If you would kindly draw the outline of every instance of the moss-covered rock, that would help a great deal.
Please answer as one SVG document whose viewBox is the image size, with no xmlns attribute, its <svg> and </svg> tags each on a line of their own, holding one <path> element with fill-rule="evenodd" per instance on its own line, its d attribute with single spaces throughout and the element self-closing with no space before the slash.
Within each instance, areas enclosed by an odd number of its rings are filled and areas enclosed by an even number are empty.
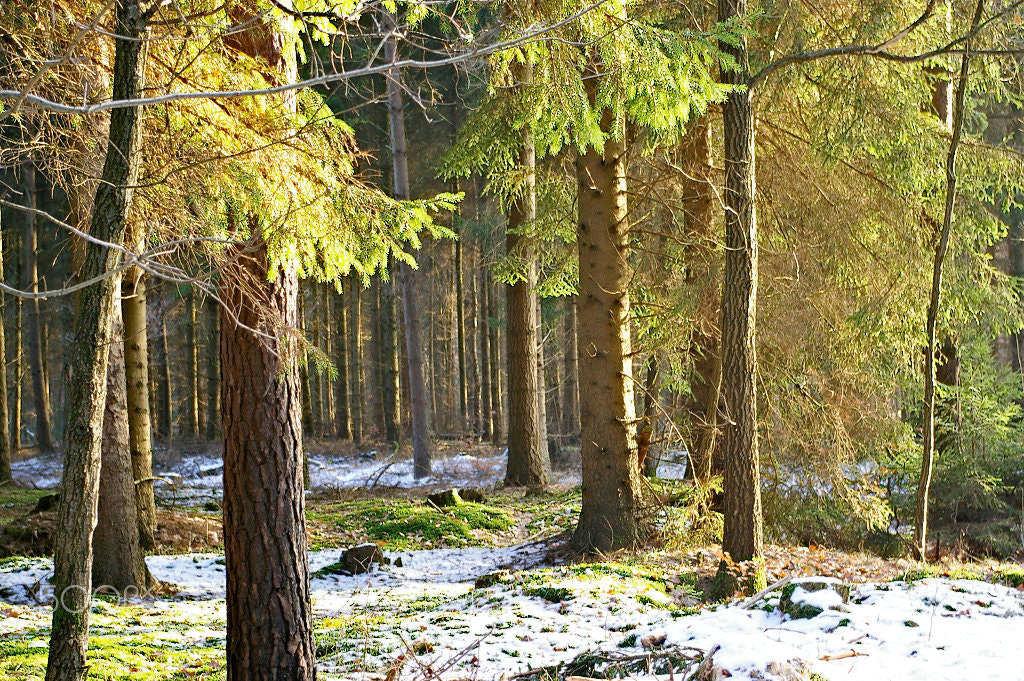
<svg viewBox="0 0 1024 681">
<path fill-rule="evenodd" d="M 836 579 L 821 577 L 795 579 L 783 588 L 778 607 L 779 611 L 793 619 L 806 619 L 816 617 L 827 609 L 845 611 L 844 604 L 849 602 L 850 594 L 850 586 Z M 812 594 L 820 594 L 827 591 L 829 595 L 810 596 Z"/>
</svg>

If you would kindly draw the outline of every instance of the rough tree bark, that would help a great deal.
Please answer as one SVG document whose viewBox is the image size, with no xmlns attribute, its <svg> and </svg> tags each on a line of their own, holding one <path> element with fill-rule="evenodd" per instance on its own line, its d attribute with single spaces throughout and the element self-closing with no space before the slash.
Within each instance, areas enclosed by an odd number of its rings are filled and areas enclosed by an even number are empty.
<svg viewBox="0 0 1024 681">
<path fill-rule="evenodd" d="M 299 285 L 295 267 L 286 261 L 270 273 L 266 243 L 258 216 L 248 216 L 250 243 L 238 247 L 239 255 L 221 281 L 225 307 L 221 317 L 222 430 L 224 459 L 224 531 L 227 584 L 227 681 L 308 681 L 316 678 L 316 670 L 307 549 L 303 483 L 304 466 L 297 342 Z M 279 71 L 283 83 L 296 81 L 295 35 L 284 28 L 295 24 L 240 15 L 240 22 L 252 27 L 236 36 L 241 48 Z M 285 121 L 296 112 L 294 94 L 284 94 L 282 112 Z M 260 329 L 265 335 L 253 334 L 249 329 Z M 241 324 L 234 324 L 229 309 Z"/>
<path fill-rule="evenodd" d="M 640 477 L 637 464 L 636 425 L 632 371 L 629 286 L 630 280 L 625 152 L 621 131 L 613 137 L 614 128 L 623 123 L 608 109 L 601 113 L 601 129 L 607 136 L 603 149 L 589 148 L 576 161 L 578 220 L 579 285 L 577 341 L 580 392 L 588 397 L 581 405 L 582 510 L 571 544 L 580 551 L 605 551 L 640 544 Z M 596 54 L 592 54 L 585 81 L 591 106 L 596 103 L 598 82 L 603 68 Z"/>
<path fill-rule="evenodd" d="M 400 263 L 398 270 L 398 277 L 402 292 L 403 313 L 409 380 L 410 408 L 415 478 L 422 478 L 430 474 L 431 468 L 426 402 L 427 398 L 424 380 L 422 348 L 420 342 L 419 315 L 416 302 L 416 277 L 413 269 L 407 263 Z M 388 73 L 387 84 L 394 192 L 396 198 L 406 200 L 410 198 L 403 95 L 401 89 L 401 71 L 395 70 Z M 386 44 L 386 57 L 393 62 L 397 59 L 397 40 L 392 33 Z M 388 14 L 389 24 L 394 27 L 395 17 Z"/>
<path fill-rule="evenodd" d="M 57 598 L 53 612 L 46 681 L 77 681 L 84 678 L 89 668 L 86 663 L 93 553 L 92 533 L 96 524 L 103 412 L 105 406 L 108 351 L 118 278 L 110 276 L 82 292 L 74 324 L 73 342 L 69 354 L 70 374 L 68 400 L 68 418 L 61 489 L 54 540 L 54 574 L 52 581 Z M 141 113 L 136 106 L 112 110 L 106 156 L 94 203 L 90 233 L 98 239 L 120 246 L 125 240 L 126 221 L 139 168 Z M 115 49 L 112 97 L 119 100 L 139 97 L 143 78 L 146 41 L 140 40 L 142 29 L 138 0 L 119 0 L 115 6 Z M 116 269 L 120 252 L 88 243 L 80 278 L 85 281 Z"/>
<path fill-rule="evenodd" d="M 280 272 L 272 282 L 267 280 L 266 246 L 261 239 L 249 245 L 247 256 L 236 261 L 237 271 L 225 273 L 222 299 L 242 324 L 272 334 L 275 340 L 264 339 L 235 324 L 226 311 L 221 316 L 222 426 L 224 452 L 224 529 L 227 582 L 227 664 L 229 681 L 307 680 L 315 678 L 315 647 L 313 639 L 302 476 L 303 459 L 299 377 L 294 344 L 281 335 L 281 328 L 297 328 L 298 281 L 293 267 Z"/>
<path fill-rule="evenodd" d="M 756 326 L 758 251 L 755 193 L 754 119 L 750 92 L 745 89 L 730 94 L 723 106 L 725 153 L 725 267 L 721 309 L 722 359 L 723 369 L 722 386 L 727 412 L 723 442 L 724 480 L 724 525 L 723 548 L 738 562 L 763 556 L 763 535 L 757 424 L 756 381 Z M 734 45 L 720 42 L 720 48 L 735 59 L 739 71 L 723 70 L 722 82 L 745 85 L 748 77 L 748 55 L 746 39 L 741 39 Z M 747 10 L 746 0 L 719 0 L 719 21 L 744 15 Z"/>
</svg>

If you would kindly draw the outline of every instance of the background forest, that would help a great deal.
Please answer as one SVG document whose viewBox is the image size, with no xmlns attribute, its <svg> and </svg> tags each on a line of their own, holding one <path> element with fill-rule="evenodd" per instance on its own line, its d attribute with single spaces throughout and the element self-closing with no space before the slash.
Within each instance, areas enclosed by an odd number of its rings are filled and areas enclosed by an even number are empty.
<svg viewBox="0 0 1024 681">
<path fill-rule="evenodd" d="M 170 470 L 196 457 L 223 479 L 223 495 L 204 510 L 222 514 L 229 579 L 271 580 L 231 550 L 231 526 L 275 533 L 282 556 L 306 547 L 304 494 L 322 461 L 374 462 L 376 480 L 410 459 L 413 479 L 441 489 L 452 452 L 498 461 L 504 486 L 569 490 L 574 528 L 560 528 L 575 553 L 714 544 L 755 573 L 746 591 L 764 587 L 764 542 L 902 556 L 1012 559 L 1024 552 L 1024 154 L 1021 2 L 764 1 L 668 2 L 251 2 L 20 1 L 0 7 L 0 482 L 16 497 L 59 461 L 64 480 L 46 531 L 20 520 L 3 525 L 0 555 L 56 554 L 54 584 L 151 584 L 144 555 L 169 549 L 163 521 Z M 60 660 L 61 608 L 55 610 L 48 678 L 77 678 L 83 657 Z M 280 574 L 309 590 L 308 564 L 282 558 Z M 83 656 L 89 618 L 65 623 Z"/>
</svg>

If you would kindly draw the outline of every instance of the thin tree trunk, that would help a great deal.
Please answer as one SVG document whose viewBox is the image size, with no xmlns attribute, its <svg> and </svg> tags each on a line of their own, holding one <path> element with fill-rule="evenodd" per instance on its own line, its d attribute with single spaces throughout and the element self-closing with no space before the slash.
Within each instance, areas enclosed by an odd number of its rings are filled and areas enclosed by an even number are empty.
<svg viewBox="0 0 1024 681">
<path fill-rule="evenodd" d="M 396 443 L 400 440 L 400 410 L 399 359 L 397 343 L 396 320 L 395 281 L 379 283 L 379 309 L 381 368 L 381 389 L 380 394 L 383 414 L 384 438 L 387 442 Z"/>
<path fill-rule="evenodd" d="M 113 305 L 108 360 L 106 402 L 103 416 L 98 515 L 97 525 L 93 533 L 93 563 L 92 584 L 94 589 L 101 590 L 112 588 L 117 597 L 144 592 L 151 582 L 140 542 L 140 520 L 137 507 L 129 434 L 129 421 L 122 322 L 120 307 Z"/>
<path fill-rule="evenodd" d="M 532 131 L 524 128 L 518 166 L 524 173 L 524 185 L 517 199 L 510 204 L 506 234 L 506 254 L 524 262 L 525 278 L 506 286 L 508 381 L 508 456 L 505 483 L 511 485 L 543 486 L 549 483 L 550 464 L 546 457 L 547 449 L 541 438 L 538 356 L 536 285 L 536 266 L 533 248 L 528 238 L 519 232 L 536 217 L 536 193 L 535 152 Z M 527 83 L 533 78 L 529 67 L 521 67 L 517 79 Z"/>
<path fill-rule="evenodd" d="M 488 330 L 488 342 L 491 359 L 491 400 L 493 413 L 492 442 L 501 444 L 505 439 L 505 406 L 502 398 L 504 394 L 502 380 L 503 359 L 501 349 L 499 325 L 497 323 Z M 493 305 L 496 299 L 492 278 L 488 272 L 487 283 Z"/>
<path fill-rule="evenodd" d="M 710 304 L 703 303 L 711 297 L 710 286 L 705 292 L 698 289 L 700 278 L 713 280 L 704 263 L 714 260 L 708 246 L 714 241 L 713 224 L 714 188 L 711 179 L 711 143 L 710 128 L 705 117 L 692 124 L 679 146 L 682 169 L 680 176 L 684 198 L 683 212 L 688 244 L 686 251 L 687 266 L 686 283 L 693 288 L 698 297 L 697 318 L 690 353 L 693 358 L 694 375 L 690 383 L 692 398 L 687 404 L 691 429 L 690 475 L 699 482 L 707 484 L 715 468 L 721 471 L 721 463 L 715 464 L 715 452 L 718 441 L 718 421 L 722 367 L 719 340 L 712 331 L 704 331 L 712 325 Z M 673 273 L 664 272 L 666 277 Z"/>
<path fill-rule="evenodd" d="M 334 350 L 333 327 L 331 323 L 333 309 L 326 284 L 314 284 L 314 293 L 318 296 L 320 303 L 319 307 L 320 311 L 317 327 L 320 331 L 322 341 L 321 348 L 326 358 L 334 362 Z M 336 422 L 335 405 L 333 397 L 334 393 L 331 383 L 331 379 L 328 371 L 320 371 L 320 391 L 323 428 L 322 436 L 326 437 L 328 433 L 335 429 Z"/>
<path fill-rule="evenodd" d="M 362 380 L 363 360 L 361 330 L 362 319 L 361 296 L 361 286 L 355 274 L 350 277 L 351 285 L 350 293 L 351 307 L 351 316 L 348 342 L 351 361 L 350 378 L 350 402 L 352 426 L 352 439 L 356 445 L 361 444 L 363 436 L 362 418 L 363 410 Z"/>
<path fill-rule="evenodd" d="M 300 372 L 301 400 L 301 421 L 303 434 L 314 435 L 314 422 L 312 402 L 312 393 L 310 375 L 310 363 L 308 350 L 304 356 Z M 299 329 L 307 329 L 307 320 L 305 298 L 299 290 L 298 301 Z"/>
<path fill-rule="evenodd" d="M 536 306 L 537 340 L 537 394 L 538 430 L 542 460 L 547 470 L 546 476 L 550 481 L 551 475 L 549 437 L 547 369 L 547 360 L 545 349 L 542 307 L 542 302 L 539 296 L 533 295 Z"/>
<path fill-rule="evenodd" d="M 579 433 L 579 400 L 577 348 L 576 332 L 577 320 L 577 300 L 576 295 L 565 299 L 567 308 L 563 326 L 564 348 L 563 398 L 562 399 L 564 419 L 562 425 L 562 434 L 576 440 Z"/>
<path fill-rule="evenodd" d="M 918 558 L 923 559 L 926 554 L 929 494 L 934 462 L 936 439 L 935 415 L 936 405 L 936 364 L 938 316 L 942 285 L 943 269 L 951 234 L 953 213 L 957 190 L 957 157 L 963 129 L 966 93 L 968 87 L 971 40 L 967 39 L 965 45 L 956 93 L 952 135 L 946 161 L 946 194 L 941 235 L 934 254 L 933 276 L 928 308 L 926 327 L 927 340 L 925 359 L 923 450 L 915 513 L 914 548 Z M 972 24 L 972 30 L 978 26 L 984 7 L 984 0 L 979 0 Z"/>
<path fill-rule="evenodd" d="M 130 459 L 134 480 L 140 481 L 134 486 L 140 544 L 145 551 L 155 548 L 155 535 L 157 523 L 152 470 L 152 428 L 150 418 L 147 325 L 146 286 L 140 268 L 134 268 L 128 272 L 122 286 L 121 310 L 124 326 L 124 354 L 128 417 Z"/>
<path fill-rule="evenodd" d="M 645 442 L 644 449 L 640 457 L 641 471 L 645 476 L 652 478 L 656 477 L 658 469 L 659 459 L 655 452 L 651 451 L 650 446 L 655 430 L 655 426 L 658 416 L 659 397 L 662 379 L 660 355 L 655 352 L 650 355 L 647 364 L 643 398 L 642 429 L 646 431 L 646 437 L 640 438 Z"/>
<path fill-rule="evenodd" d="M 482 370 L 480 363 L 480 354 L 478 342 L 479 298 L 475 277 L 470 277 L 469 294 L 469 304 L 467 308 L 468 320 L 466 326 L 467 410 L 466 428 L 468 433 L 475 441 L 479 436 L 480 408 L 480 374 Z M 470 271 L 474 259 L 472 255 L 474 249 L 470 249 Z"/>
<path fill-rule="evenodd" d="M 460 234 L 454 244 L 455 264 L 455 299 L 458 367 L 459 405 L 459 415 L 458 420 L 460 429 L 465 429 L 468 412 L 468 397 L 466 326 L 466 316 L 464 287 L 463 244 L 464 234 Z"/>
<path fill-rule="evenodd" d="M 14 372 L 13 377 L 13 391 L 11 408 L 11 445 L 12 453 L 17 453 L 22 447 L 22 418 L 23 394 L 22 387 L 24 379 L 23 346 L 23 303 L 21 297 L 14 297 L 14 342 L 12 350 Z M 15 232 L 14 245 L 12 258 L 14 265 L 14 280 L 23 285 L 21 260 L 20 256 L 23 236 L 20 232 Z"/>
<path fill-rule="evenodd" d="M 763 537 L 757 423 L 756 384 L 756 325 L 758 250 L 755 202 L 755 171 L 754 120 L 750 91 L 731 92 L 723 106 L 726 181 L 725 194 L 726 257 L 721 310 L 722 355 L 723 372 L 722 385 L 728 413 L 724 429 L 723 451 L 725 496 L 723 549 L 736 561 L 759 559 L 763 554 Z M 745 38 L 734 44 L 720 43 L 720 48 L 734 58 L 740 71 L 723 70 L 721 76 L 724 82 L 743 85 L 747 82 L 748 54 Z M 746 0 L 719 0 L 719 21 L 746 14 Z"/>
<path fill-rule="evenodd" d="M 218 304 L 215 300 L 209 299 L 206 306 L 207 320 L 207 340 L 205 351 L 207 364 L 206 368 L 207 398 L 206 435 L 207 439 L 214 439 L 219 432 L 220 414 L 220 379 L 219 356 L 219 311 Z"/>
<path fill-rule="evenodd" d="M 419 315 L 415 298 L 417 286 L 414 270 L 405 263 L 400 263 L 398 272 L 402 293 L 407 358 L 409 374 L 410 405 L 414 463 L 414 476 L 419 479 L 430 474 L 431 467 L 429 443 L 429 426 L 427 422 L 426 397 L 423 370 L 422 348 L 420 344 Z M 387 87 L 395 198 L 406 200 L 410 198 L 404 113 L 404 103 L 401 88 L 401 72 L 397 70 L 388 73 Z M 392 36 L 386 43 L 386 56 L 392 61 L 396 60 L 397 40 Z M 389 14 L 390 25 L 394 26 L 395 17 Z"/>
<path fill-rule="evenodd" d="M 11 463 L 11 450 L 12 444 L 10 431 L 8 397 L 6 338 L 5 332 L 7 297 L 4 293 L 0 292 L 0 485 L 12 480 Z M 0 226 L 0 281 L 4 281 L 3 242 L 3 230 Z"/>
<path fill-rule="evenodd" d="M 54 605 L 46 677 L 46 681 L 77 681 L 84 678 L 89 668 L 86 662 L 93 555 L 92 532 L 96 524 L 103 415 L 106 399 L 108 351 L 118 278 L 110 276 L 82 292 L 75 320 L 70 362 L 67 429 L 63 472 L 54 541 L 54 592 L 58 596 Z M 106 157 L 95 199 L 90 234 L 98 239 L 118 246 L 124 242 L 127 217 L 138 172 L 141 127 L 138 107 L 126 107 L 112 110 Z M 115 9 L 115 48 L 112 98 L 122 101 L 139 97 L 143 78 L 146 42 L 141 38 L 140 9 L 137 0 L 118 0 Z M 88 243 L 80 278 L 83 282 L 116 269 L 120 256 L 117 250 Z"/>
<path fill-rule="evenodd" d="M 489 344 L 489 331 L 491 315 L 491 293 L 486 276 L 486 265 L 474 274 L 479 278 L 482 292 L 482 310 L 479 340 L 481 359 L 480 389 L 481 409 L 480 438 L 486 442 L 491 442 L 493 438 L 493 408 L 491 388 L 492 359 Z"/>
<path fill-rule="evenodd" d="M 43 353 L 42 338 L 42 322 L 39 299 L 31 298 L 25 304 L 28 310 L 26 346 L 33 389 L 33 403 L 35 414 L 36 444 L 41 452 L 53 452 L 54 448 L 51 427 L 49 392 L 45 369 L 46 358 Z M 38 292 L 37 241 L 37 229 L 35 215 L 26 212 L 25 216 L 24 255 L 23 275 L 29 292 Z M 37 195 L 36 169 L 30 161 L 23 165 L 25 198 L 30 209 L 36 209 Z"/>
<path fill-rule="evenodd" d="M 637 465 L 636 424 L 631 355 L 629 282 L 630 278 L 624 142 L 608 137 L 602 151 L 591 147 L 577 159 L 578 244 L 580 277 L 577 339 L 580 391 L 588 396 L 581 405 L 582 509 L 572 542 L 578 550 L 603 552 L 622 547 L 632 548 L 640 543 L 640 478 Z M 597 102 L 597 80 L 603 69 L 595 55 L 587 71 L 587 93 L 591 103 Z M 601 121 L 602 131 L 608 135 L 618 123 L 610 110 L 603 111 Z"/>
<path fill-rule="evenodd" d="M 323 386 L 323 373 L 317 363 L 307 363 L 307 378 L 309 389 L 309 401 L 311 409 L 311 433 L 316 437 L 323 437 L 324 433 Z M 312 344 L 315 349 L 322 352 L 323 348 L 321 328 L 319 321 L 317 298 L 314 290 L 312 295 L 304 296 L 308 303 L 305 308 L 305 314 L 302 328 L 307 331 L 312 326 Z"/>
<path fill-rule="evenodd" d="M 159 400 L 160 420 L 161 424 L 160 435 L 168 441 L 172 439 L 173 431 L 173 406 L 170 361 L 166 317 L 168 311 L 165 306 L 161 312 L 158 333 L 158 376 L 157 387 Z"/>
<path fill-rule="evenodd" d="M 347 290 L 343 289 L 336 299 L 335 312 L 335 317 L 337 324 L 337 351 L 335 359 L 338 373 L 335 383 L 336 387 L 335 398 L 336 405 L 335 414 L 335 421 L 336 435 L 343 440 L 352 440 L 352 424 L 350 404 L 350 376 L 349 352 L 346 344 L 349 337 L 349 312 L 345 298 L 354 295 L 359 295 L 357 291 Z"/>
<path fill-rule="evenodd" d="M 196 302 L 195 287 L 190 287 L 186 300 L 187 367 L 187 411 L 185 417 L 185 424 L 186 436 L 195 437 L 200 433 L 199 374 L 198 320 Z"/>
</svg>

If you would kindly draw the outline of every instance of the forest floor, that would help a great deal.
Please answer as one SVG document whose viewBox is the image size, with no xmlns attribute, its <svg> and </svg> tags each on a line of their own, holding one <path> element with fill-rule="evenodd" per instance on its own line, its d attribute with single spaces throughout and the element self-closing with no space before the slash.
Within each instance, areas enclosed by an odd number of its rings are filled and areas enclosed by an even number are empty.
<svg viewBox="0 0 1024 681">
<path fill-rule="evenodd" d="M 612 555 L 603 562 L 571 563 L 561 547 L 580 509 L 579 483 L 567 472 L 546 492 L 495 488 L 505 469 L 502 451 L 451 442 L 436 455 L 434 476 L 423 485 L 413 480 L 409 462 L 325 445 L 311 447 L 308 513 L 317 646 L 322 678 L 431 679 L 563 678 L 571 674 L 669 678 L 838 679 L 1020 679 L 1019 642 L 1024 636 L 1024 572 L 1010 563 L 944 560 L 930 565 L 812 547 L 768 546 L 768 580 L 801 579 L 753 603 L 730 597 L 714 603 L 707 594 L 721 558 L 717 548 L 660 543 L 638 556 Z M 94 602 L 90 679 L 224 679 L 224 563 L 220 537 L 220 468 L 216 453 L 197 447 L 161 452 L 155 469 L 171 484 L 159 484 L 161 554 L 148 557 L 150 569 L 163 586 L 147 600 L 101 598 Z M 25 488 L 0 490 L 0 556 L 0 630 L 0 676 L 42 679 L 49 631 L 48 582 L 53 563 L 46 556 L 54 512 L 35 508 L 57 481 L 59 458 L 28 456 L 15 463 L 15 473 Z M 337 567 L 342 548 L 367 540 L 380 545 L 389 561 L 362 575 L 342 575 Z M 426 493 L 452 487 L 484 489 L 485 501 L 438 509 L 424 502 Z M 819 582 L 819 577 L 834 577 L 850 588 Z"/>
</svg>

